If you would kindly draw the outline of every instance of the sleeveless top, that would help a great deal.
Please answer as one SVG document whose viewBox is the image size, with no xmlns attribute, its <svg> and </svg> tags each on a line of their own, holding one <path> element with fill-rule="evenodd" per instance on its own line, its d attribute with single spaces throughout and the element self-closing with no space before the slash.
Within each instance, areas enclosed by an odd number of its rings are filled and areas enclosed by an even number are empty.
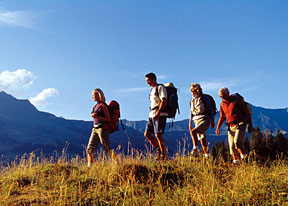
<svg viewBox="0 0 288 206">
<path fill-rule="evenodd" d="M 105 103 L 101 102 L 98 103 L 94 106 L 92 112 L 90 113 L 95 113 L 98 115 L 96 116 L 105 117 L 104 110 L 104 105 L 108 106 Z M 93 123 L 94 121 L 93 125 L 95 128 L 99 128 L 108 129 L 108 123 L 102 121 L 97 118 L 94 118 L 93 116 Z"/>
</svg>

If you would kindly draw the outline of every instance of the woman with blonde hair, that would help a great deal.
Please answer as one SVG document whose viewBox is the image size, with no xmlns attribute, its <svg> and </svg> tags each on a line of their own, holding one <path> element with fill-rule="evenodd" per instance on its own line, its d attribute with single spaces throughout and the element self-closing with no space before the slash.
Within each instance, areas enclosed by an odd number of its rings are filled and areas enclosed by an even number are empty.
<svg viewBox="0 0 288 206">
<path fill-rule="evenodd" d="M 89 168 L 94 161 L 94 153 L 98 146 L 99 142 L 100 141 L 103 146 L 105 151 L 108 155 L 112 157 L 113 153 L 113 151 L 110 146 L 109 133 L 109 127 L 108 125 L 110 121 L 110 116 L 107 104 L 106 105 L 106 100 L 103 91 L 98 88 L 93 90 L 92 95 L 93 100 L 97 102 L 95 106 L 93 108 L 91 115 L 94 121 L 93 122 L 93 126 L 91 134 L 88 145 L 86 150 L 87 154 L 88 166 Z"/>
<path fill-rule="evenodd" d="M 200 152 L 199 148 L 198 147 L 198 140 L 200 140 L 202 147 L 204 152 L 205 158 L 208 158 L 210 154 L 209 153 L 209 148 L 207 143 L 206 132 L 211 124 L 212 129 L 215 125 L 214 120 L 214 116 L 212 113 L 212 105 L 209 99 L 203 94 L 201 86 L 197 83 L 192 83 L 194 84 L 190 84 L 190 89 L 193 96 L 190 102 L 190 115 L 189 128 L 191 136 L 193 143 L 193 148 L 190 154 L 190 155 L 195 156 L 199 156 Z M 192 122 L 194 122 L 195 127 L 193 129 Z M 209 112 L 205 110 L 208 108 Z"/>
</svg>

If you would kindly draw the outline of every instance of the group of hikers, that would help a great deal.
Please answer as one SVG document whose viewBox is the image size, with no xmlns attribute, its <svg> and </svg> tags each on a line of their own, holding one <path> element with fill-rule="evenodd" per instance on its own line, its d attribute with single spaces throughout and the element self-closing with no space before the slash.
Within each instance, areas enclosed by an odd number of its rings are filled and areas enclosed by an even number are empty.
<svg viewBox="0 0 288 206">
<path fill-rule="evenodd" d="M 225 120 L 228 127 L 228 139 L 230 154 L 232 155 L 234 164 L 239 164 L 241 160 L 246 157 L 243 144 L 247 123 L 248 125 L 248 132 L 252 132 L 253 128 L 251 117 L 251 112 L 242 96 L 237 93 L 231 95 L 226 87 L 219 90 L 219 96 L 222 100 L 220 104 L 220 117 L 216 129 L 216 134 L 220 134 L 220 129 Z M 166 122 L 169 115 L 165 109 L 168 103 L 168 97 L 166 87 L 162 84 L 158 84 L 155 73 L 149 73 L 145 75 L 147 85 L 152 88 L 149 95 L 150 105 L 150 111 L 144 135 L 151 145 L 156 148 L 157 153 L 156 160 L 162 161 L 168 158 L 166 146 L 163 136 L 165 130 Z M 215 102 L 211 96 L 203 93 L 201 86 L 197 83 L 191 83 L 190 89 L 193 96 L 190 102 L 190 114 L 189 129 L 193 143 L 193 148 L 190 155 L 196 157 L 200 155 L 200 150 L 198 144 L 198 140 L 200 140 L 205 158 L 209 158 L 210 152 L 207 142 L 206 132 L 210 126 L 213 128 L 215 127 L 214 117 L 215 113 Z M 99 88 L 92 91 L 92 99 L 97 102 L 92 111 L 93 126 L 86 152 L 87 152 L 88 168 L 94 161 L 94 153 L 97 148 L 100 140 L 102 144 L 105 152 L 111 157 L 116 157 L 116 155 L 110 146 L 109 133 L 109 123 L 111 119 L 103 91 Z"/>
</svg>

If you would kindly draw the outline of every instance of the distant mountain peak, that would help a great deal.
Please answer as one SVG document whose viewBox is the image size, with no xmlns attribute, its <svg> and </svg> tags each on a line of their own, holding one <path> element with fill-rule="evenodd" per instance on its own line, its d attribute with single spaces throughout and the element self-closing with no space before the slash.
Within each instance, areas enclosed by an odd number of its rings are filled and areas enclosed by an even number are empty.
<svg viewBox="0 0 288 206">
<path fill-rule="evenodd" d="M 1 91 L 0 94 L 0 114 L 3 118 L 12 120 L 16 118 L 17 119 L 21 119 L 26 116 L 26 120 L 29 120 L 28 116 L 29 117 L 34 116 L 32 115 L 39 112 L 35 106 L 31 104 L 29 100 L 25 99 L 18 99 L 7 93 L 3 91 Z"/>
<path fill-rule="evenodd" d="M 0 91 L 0 101 L 2 98 L 11 99 L 15 99 L 16 101 L 16 98 L 9 94 L 3 91 Z"/>
</svg>

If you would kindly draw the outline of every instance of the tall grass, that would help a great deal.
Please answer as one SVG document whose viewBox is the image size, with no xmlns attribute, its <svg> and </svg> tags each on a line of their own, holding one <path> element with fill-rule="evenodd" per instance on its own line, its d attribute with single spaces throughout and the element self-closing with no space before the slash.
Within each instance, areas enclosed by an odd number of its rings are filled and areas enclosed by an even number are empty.
<svg viewBox="0 0 288 206">
<path fill-rule="evenodd" d="M 43 156 L 36 157 L 34 153 L 27 155 L 5 167 L 1 169 L 0 180 L 0 205 L 142 205 L 214 205 L 288 205 L 288 164 L 283 160 L 278 160 L 265 167 L 250 159 L 247 163 L 236 166 L 221 160 L 213 161 L 213 159 L 206 160 L 202 158 L 197 159 L 183 156 L 179 156 L 169 161 L 159 162 L 153 160 L 153 156 L 149 153 L 144 154 L 134 150 L 130 155 L 120 157 L 118 162 L 109 159 L 102 152 L 97 155 L 97 159 L 91 168 L 86 167 L 86 159 L 78 157 L 68 160 L 63 154 L 60 158 L 51 157 L 47 158 Z"/>
</svg>

